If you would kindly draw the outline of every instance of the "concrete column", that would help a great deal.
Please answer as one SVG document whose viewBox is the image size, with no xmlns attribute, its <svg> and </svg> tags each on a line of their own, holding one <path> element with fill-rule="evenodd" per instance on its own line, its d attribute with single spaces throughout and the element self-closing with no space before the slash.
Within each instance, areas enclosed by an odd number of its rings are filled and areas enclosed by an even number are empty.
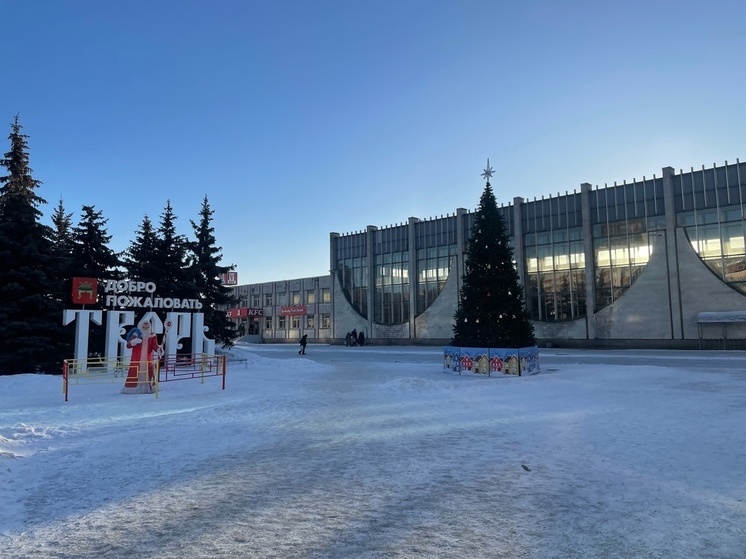
<svg viewBox="0 0 746 559">
<path fill-rule="evenodd" d="M 468 211 L 463 208 L 458 208 L 456 212 L 457 216 L 457 237 L 458 259 L 457 266 L 458 288 L 459 298 L 460 294 L 461 280 L 463 277 L 465 269 L 465 252 L 467 240 L 464 230 L 464 225 L 467 219 Z"/>
<path fill-rule="evenodd" d="M 330 232 L 330 267 L 329 267 L 331 278 L 330 288 L 331 302 L 331 310 L 330 315 L 332 327 L 332 338 L 338 337 L 336 330 L 335 303 L 337 296 L 336 292 L 337 280 L 336 268 L 335 247 L 336 240 L 340 237 L 340 234 L 336 232 Z"/>
<path fill-rule="evenodd" d="M 416 308 L 418 283 L 419 279 L 417 275 L 416 225 L 420 220 L 416 217 L 409 217 L 408 222 L 408 246 L 407 248 L 409 256 L 408 266 L 409 284 L 409 340 L 417 338 L 416 329 Z"/>
<path fill-rule="evenodd" d="M 676 220 L 673 187 L 673 177 L 676 171 L 671 167 L 663 167 L 662 171 L 664 206 L 666 222 L 666 258 L 668 270 L 668 285 L 671 316 L 672 339 L 683 339 L 683 326 L 682 307 L 677 249 L 676 230 Z"/>
<path fill-rule="evenodd" d="M 595 270 L 596 268 L 593 247 L 593 238 L 591 220 L 590 200 L 592 185 L 589 183 L 581 183 L 581 198 L 582 220 L 583 238 L 585 239 L 584 248 L 585 270 L 585 288 L 587 315 L 587 335 L 588 339 L 595 339 L 597 335 L 595 316 L 596 311 L 595 280 Z"/>
<path fill-rule="evenodd" d="M 521 206 L 524 201 L 522 197 L 514 197 L 513 204 L 513 223 L 514 221 L 513 233 L 515 241 L 514 254 L 517 264 L 517 270 L 520 282 L 524 288 L 524 294 L 526 290 L 526 275 L 525 256 L 523 235 L 521 213 Z"/>
<path fill-rule="evenodd" d="M 456 309 L 460 305 L 460 301 L 462 280 L 465 272 L 465 267 L 466 251 L 468 240 L 464 226 L 467 221 L 469 212 L 463 208 L 457 208 L 456 212 L 457 218 L 457 264 L 455 272 L 457 275 L 457 292 Z"/>
<path fill-rule="evenodd" d="M 375 233 L 378 228 L 372 225 L 368 225 L 366 231 L 366 256 L 368 272 L 368 281 L 366 302 L 367 306 L 367 330 L 365 333 L 368 338 L 372 338 L 372 331 L 374 319 L 375 291 L 375 280 L 376 276 L 374 248 Z"/>
</svg>

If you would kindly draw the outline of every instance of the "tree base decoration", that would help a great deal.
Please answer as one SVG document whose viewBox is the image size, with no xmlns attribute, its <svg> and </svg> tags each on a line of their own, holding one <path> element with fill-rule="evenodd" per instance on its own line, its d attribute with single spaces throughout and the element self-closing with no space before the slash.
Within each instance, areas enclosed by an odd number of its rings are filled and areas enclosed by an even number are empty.
<svg viewBox="0 0 746 559">
<path fill-rule="evenodd" d="M 540 372 L 539 353 L 539 348 L 535 346 L 519 348 L 480 348 L 449 346 L 444 346 L 444 368 L 452 372 L 491 376 L 515 375 L 516 376 L 533 375 Z"/>
</svg>

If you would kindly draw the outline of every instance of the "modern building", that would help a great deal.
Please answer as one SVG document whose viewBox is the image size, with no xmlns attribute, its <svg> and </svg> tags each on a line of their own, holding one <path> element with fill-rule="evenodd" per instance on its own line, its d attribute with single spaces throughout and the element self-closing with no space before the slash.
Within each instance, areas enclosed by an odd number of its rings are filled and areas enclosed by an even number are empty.
<svg viewBox="0 0 746 559">
<path fill-rule="evenodd" d="M 577 347 L 746 348 L 746 255 L 744 203 L 746 196 L 746 164 L 738 162 L 683 172 L 665 166 L 660 174 L 599 188 L 583 183 L 579 191 L 528 201 L 518 197 L 500 209 L 510 236 L 527 303 L 540 344 Z M 295 341 L 304 333 L 312 340 L 343 344 L 346 332 L 361 329 L 371 343 L 408 344 L 446 344 L 450 340 L 464 266 L 465 252 L 475 213 L 459 207 L 453 214 L 425 219 L 410 217 L 406 222 L 382 228 L 372 226 L 351 234 L 330 233 L 330 275 L 234 287 L 242 305 L 231 311 L 253 341 L 276 342 Z"/>
</svg>

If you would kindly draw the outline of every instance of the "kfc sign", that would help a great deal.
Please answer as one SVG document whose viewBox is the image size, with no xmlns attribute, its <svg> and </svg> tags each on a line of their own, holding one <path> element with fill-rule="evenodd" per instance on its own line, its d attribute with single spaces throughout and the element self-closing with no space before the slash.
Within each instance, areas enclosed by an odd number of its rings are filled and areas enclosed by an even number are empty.
<svg viewBox="0 0 746 559">
<path fill-rule="evenodd" d="M 259 317 L 263 316 L 263 308 L 247 308 L 243 307 L 241 308 L 235 308 L 227 310 L 227 314 L 228 318 L 240 318 L 255 317 Z"/>
</svg>

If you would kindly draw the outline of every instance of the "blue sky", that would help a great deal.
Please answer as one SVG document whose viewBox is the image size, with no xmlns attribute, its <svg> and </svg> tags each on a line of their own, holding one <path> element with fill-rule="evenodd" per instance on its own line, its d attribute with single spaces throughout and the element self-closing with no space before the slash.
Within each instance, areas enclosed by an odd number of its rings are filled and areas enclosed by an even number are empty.
<svg viewBox="0 0 746 559">
<path fill-rule="evenodd" d="M 688 169 L 745 158 L 746 4 L 739 0 L 523 1 L 204 1 L 0 1 L 0 48 L 4 54 L 0 93 L 3 153 L 13 116 L 18 114 L 29 138 L 31 165 L 48 205 L 41 208 L 48 220 L 60 198 L 77 223 L 82 205 L 93 205 L 104 214 L 115 251 L 127 248 L 146 213 L 156 223 L 169 199 L 174 207 L 180 232 L 190 236 L 205 194 L 215 212 L 215 230 L 226 264 L 236 264 L 241 284 L 323 275 L 329 271 L 329 232 L 346 233 L 405 222 L 410 216 L 425 218 L 476 208 L 484 184 L 480 176 L 488 157 L 495 172 L 492 182 L 499 203 L 570 192 L 585 181 L 598 186 L 659 174 L 662 166 Z"/>
</svg>

